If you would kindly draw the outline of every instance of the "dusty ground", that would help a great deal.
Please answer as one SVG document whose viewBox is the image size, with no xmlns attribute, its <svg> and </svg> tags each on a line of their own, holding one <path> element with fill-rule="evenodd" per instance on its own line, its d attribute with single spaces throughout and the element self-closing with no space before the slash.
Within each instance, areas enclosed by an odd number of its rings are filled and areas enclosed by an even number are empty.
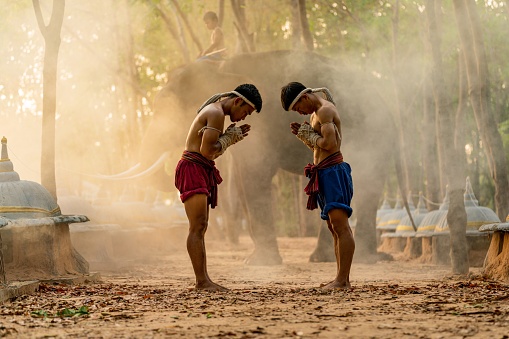
<svg viewBox="0 0 509 339">
<path fill-rule="evenodd" d="M 39 292 L 0 305 L 0 337 L 33 338 L 156 338 L 176 337 L 197 338 L 290 338 L 294 337 L 311 338 L 509 338 L 509 285 L 482 279 L 478 269 L 472 269 L 470 277 L 450 277 L 448 268 L 401 261 L 385 262 L 374 265 L 354 264 L 351 276 L 353 286 L 352 290 L 325 292 L 315 287 L 322 283 L 331 280 L 335 272 L 335 263 L 308 263 L 307 259 L 314 246 L 316 240 L 312 238 L 280 238 L 279 242 L 284 264 L 276 267 L 246 267 L 242 261 L 252 248 L 249 238 L 242 238 L 239 248 L 233 249 L 219 241 L 208 241 L 209 273 L 213 280 L 231 289 L 228 293 L 201 293 L 187 290 L 193 283 L 191 264 L 183 247 L 170 255 L 156 259 L 134 262 L 123 268 L 102 273 L 103 283 L 72 286 L 53 284 L 42 285 Z M 77 313 L 73 317 L 55 316 L 59 313 Z"/>
</svg>

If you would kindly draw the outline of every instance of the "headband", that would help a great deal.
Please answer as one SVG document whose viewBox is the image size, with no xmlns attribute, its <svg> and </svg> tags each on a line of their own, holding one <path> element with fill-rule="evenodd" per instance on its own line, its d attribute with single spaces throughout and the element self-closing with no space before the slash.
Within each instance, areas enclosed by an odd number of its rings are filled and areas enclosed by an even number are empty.
<svg viewBox="0 0 509 339">
<path fill-rule="evenodd" d="M 244 96 L 236 91 L 235 90 L 233 91 L 221 93 L 216 94 L 211 97 L 201 105 L 197 112 L 198 113 L 206 106 L 212 103 L 213 103 L 217 102 L 221 98 L 229 96 L 233 94 L 242 99 L 249 105 L 256 110 L 256 108 L 254 104 Z"/>
<path fill-rule="evenodd" d="M 324 87 L 322 88 L 317 88 L 313 89 L 311 88 L 307 88 L 303 90 L 299 93 L 288 107 L 288 111 L 291 111 L 293 107 L 302 96 L 303 94 L 320 92 L 324 93 L 327 100 L 335 105 L 332 95 L 328 89 Z"/>
</svg>

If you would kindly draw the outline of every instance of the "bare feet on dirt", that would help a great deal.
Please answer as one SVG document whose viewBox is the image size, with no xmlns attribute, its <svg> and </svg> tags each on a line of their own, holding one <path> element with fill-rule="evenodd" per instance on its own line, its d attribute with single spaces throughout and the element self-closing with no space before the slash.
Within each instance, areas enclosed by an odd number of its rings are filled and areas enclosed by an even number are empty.
<svg viewBox="0 0 509 339">
<path fill-rule="evenodd" d="M 344 289 L 348 289 L 351 288 L 351 284 L 348 282 L 342 282 L 335 280 L 332 281 L 326 284 L 320 284 L 320 288 L 326 290 Z"/>
<path fill-rule="evenodd" d="M 194 290 L 198 290 L 214 292 L 225 292 L 230 290 L 222 286 L 211 281 L 207 281 L 209 282 L 197 283 L 193 289 Z"/>
<path fill-rule="evenodd" d="M 351 272 L 352 290 L 317 288 L 320 282 L 330 282 L 336 275 L 337 263 L 308 263 L 308 256 L 316 244 L 316 238 L 281 237 L 277 240 L 284 261 L 282 265 L 264 266 L 250 266 L 243 263 L 244 258 L 253 250 L 254 245 L 248 236 L 240 236 L 240 249 L 232 250 L 221 240 L 210 239 L 207 243 L 207 255 L 210 260 L 210 271 L 217 280 L 232 289 L 228 292 L 188 291 L 196 282 L 184 240 L 175 241 L 170 253 L 141 261 L 115 262 L 110 269 L 101 269 L 102 282 L 71 285 L 64 283 L 42 283 L 34 293 L 7 300 L 0 305 L 0 338 L 7 338 L 226 338 L 314 338 L 326 339 L 351 338 L 505 338 L 509 332 L 508 282 L 493 281 L 482 277 L 482 267 L 471 267 L 472 276 L 451 276 L 450 266 L 399 259 L 371 264 L 353 264 Z M 71 317 L 62 316 L 64 310 Z"/>
</svg>

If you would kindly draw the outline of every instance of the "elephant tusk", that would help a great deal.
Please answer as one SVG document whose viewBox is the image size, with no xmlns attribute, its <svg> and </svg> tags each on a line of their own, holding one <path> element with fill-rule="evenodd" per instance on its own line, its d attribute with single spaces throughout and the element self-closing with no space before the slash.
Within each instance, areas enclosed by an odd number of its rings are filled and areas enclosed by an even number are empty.
<svg viewBox="0 0 509 339">
<path fill-rule="evenodd" d="M 97 175 L 97 177 L 114 178 L 123 178 L 131 175 L 134 173 L 136 173 L 141 164 L 142 163 L 137 163 L 137 164 L 126 170 L 127 171 L 122 172 L 112 175 L 100 175 L 102 174 Z"/>
<path fill-rule="evenodd" d="M 121 181 L 137 179 L 143 178 L 151 175 L 158 171 L 161 167 L 165 167 L 164 166 L 165 161 L 169 158 L 170 152 L 165 152 L 148 168 L 140 172 L 136 173 L 141 165 L 141 162 L 135 165 L 129 169 L 123 172 L 112 175 L 91 174 L 85 173 L 78 173 L 78 174 L 89 177 L 103 180 L 114 181 Z"/>
<path fill-rule="evenodd" d="M 130 176 L 124 176 L 120 177 L 112 176 L 102 176 L 101 179 L 114 181 L 129 180 L 144 178 L 151 175 L 155 173 L 162 167 L 164 167 L 164 162 L 168 159 L 170 152 L 164 152 L 158 159 L 155 163 L 145 170 L 134 175 Z"/>
</svg>

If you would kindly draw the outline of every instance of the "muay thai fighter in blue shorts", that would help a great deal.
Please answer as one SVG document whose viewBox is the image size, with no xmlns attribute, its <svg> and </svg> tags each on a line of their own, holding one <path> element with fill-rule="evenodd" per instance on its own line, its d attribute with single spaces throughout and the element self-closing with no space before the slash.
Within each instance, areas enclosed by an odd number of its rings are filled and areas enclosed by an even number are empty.
<svg viewBox="0 0 509 339">
<path fill-rule="evenodd" d="M 292 82 L 281 88 L 281 102 L 284 109 L 288 111 L 295 111 L 302 115 L 310 115 L 310 123 L 291 123 L 291 131 L 314 152 L 314 163 L 305 166 L 305 174 L 310 180 L 304 191 L 309 195 L 307 208 L 311 210 L 320 206 L 322 219 L 326 220 L 334 239 L 334 246 L 337 265 L 337 274 L 334 280 L 322 286 L 325 289 L 342 289 L 350 287 L 349 275 L 355 248 L 355 244 L 348 220 L 352 213 L 350 205 L 353 194 L 353 188 L 350 165 L 344 161 L 340 150 L 342 138 L 340 116 L 328 88 L 308 88 L 298 82 Z M 324 97 L 318 93 L 323 93 Z"/>
</svg>

